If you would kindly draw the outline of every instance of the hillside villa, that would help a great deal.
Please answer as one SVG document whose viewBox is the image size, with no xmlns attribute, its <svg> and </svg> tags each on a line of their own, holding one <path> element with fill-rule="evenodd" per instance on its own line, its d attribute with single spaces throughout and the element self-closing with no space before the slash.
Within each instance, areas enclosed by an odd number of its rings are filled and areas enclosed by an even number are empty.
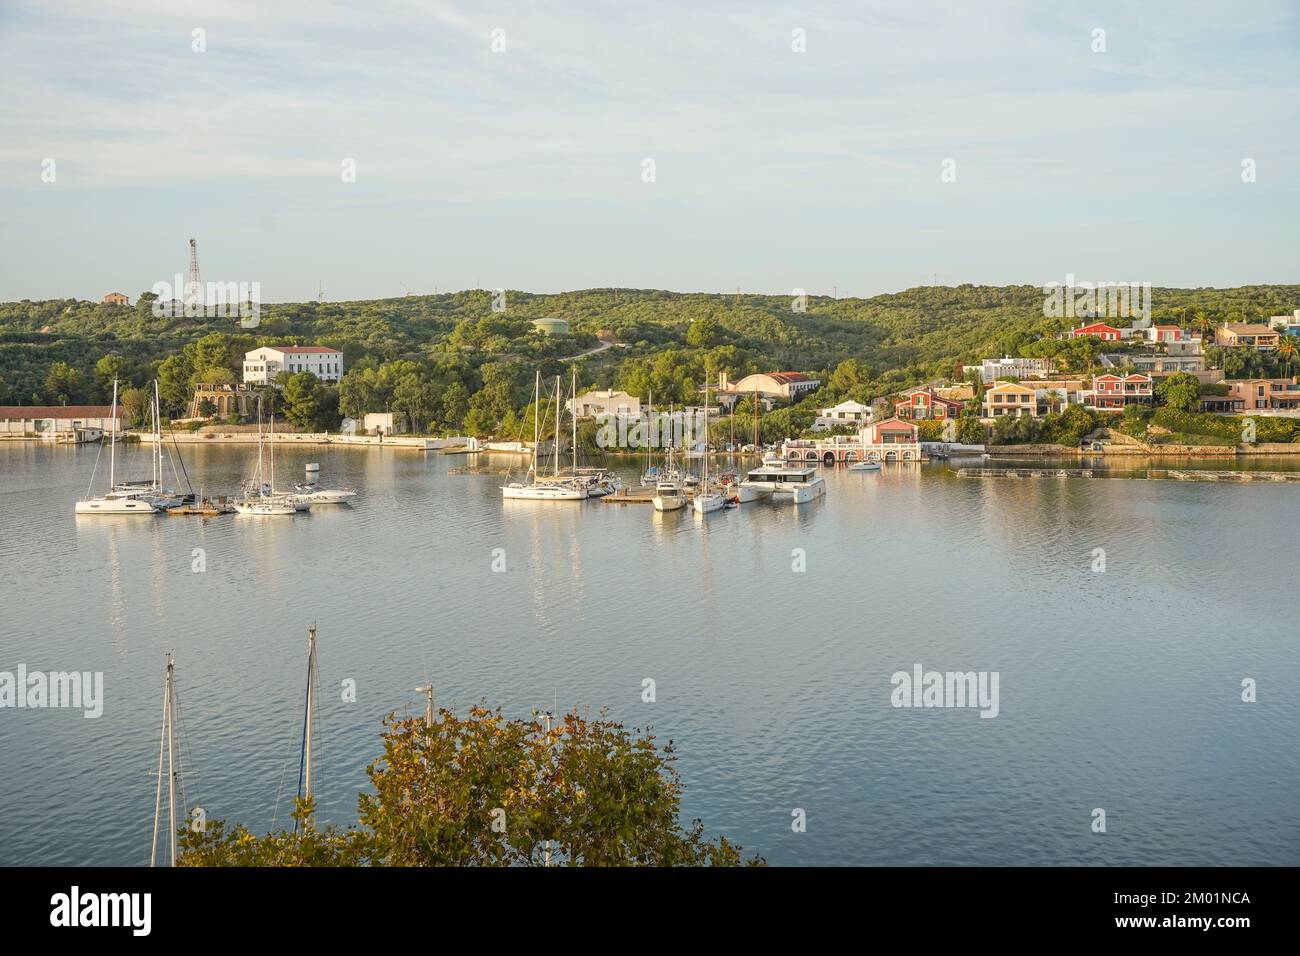
<svg viewBox="0 0 1300 956">
<path fill-rule="evenodd" d="M 801 372 L 787 371 L 783 372 L 759 373 L 748 375 L 732 384 L 726 372 L 720 372 L 715 394 L 720 405 L 725 408 L 732 407 L 743 398 L 757 397 L 764 408 L 769 409 L 777 404 L 787 404 L 797 401 L 806 393 L 814 390 L 820 386 L 821 382 Z"/>
<path fill-rule="evenodd" d="M 304 371 L 313 373 L 322 382 L 337 383 L 343 375 L 343 353 L 339 350 L 318 346 L 266 346 L 246 353 L 243 365 L 243 384 L 261 385 L 272 384 L 281 370 L 293 374 Z"/>
<path fill-rule="evenodd" d="M 1279 343 L 1280 333 L 1268 326 L 1254 323 L 1226 323 L 1215 329 L 1215 344 L 1225 347 L 1248 347 L 1263 351 L 1275 349 Z"/>
<path fill-rule="evenodd" d="M 963 406 L 962 402 L 942 397 L 934 387 L 923 386 L 908 390 L 902 399 L 893 403 L 896 418 L 916 421 L 925 420 L 940 420 L 960 418 Z"/>
</svg>

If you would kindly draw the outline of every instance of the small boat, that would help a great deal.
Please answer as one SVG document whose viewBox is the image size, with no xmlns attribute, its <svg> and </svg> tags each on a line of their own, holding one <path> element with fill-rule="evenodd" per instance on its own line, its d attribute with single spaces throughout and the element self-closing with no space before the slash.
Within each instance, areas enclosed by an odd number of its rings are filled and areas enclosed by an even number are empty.
<svg viewBox="0 0 1300 956">
<path fill-rule="evenodd" d="M 677 510 L 683 508 L 687 503 L 687 499 L 679 483 L 675 481 L 664 481 L 656 484 L 656 493 L 652 501 L 655 510 L 662 512 Z"/>
<path fill-rule="evenodd" d="M 880 462 L 856 462 L 848 465 L 848 471 L 863 472 L 880 471 L 882 467 Z"/>
<path fill-rule="evenodd" d="M 322 489 L 313 482 L 295 483 L 295 490 L 299 496 L 305 498 L 312 504 L 339 504 L 346 503 L 356 496 L 357 492 L 353 489 Z"/>
</svg>

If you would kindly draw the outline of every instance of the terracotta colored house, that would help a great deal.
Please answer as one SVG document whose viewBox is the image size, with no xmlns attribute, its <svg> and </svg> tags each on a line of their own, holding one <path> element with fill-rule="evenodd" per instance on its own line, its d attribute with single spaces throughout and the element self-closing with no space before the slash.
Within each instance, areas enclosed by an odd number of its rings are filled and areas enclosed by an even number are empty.
<svg viewBox="0 0 1300 956">
<path fill-rule="evenodd" d="M 104 296 L 102 302 L 106 304 L 112 304 L 124 306 L 129 306 L 129 299 L 127 295 L 119 292 L 113 292 Z"/>
<path fill-rule="evenodd" d="M 1099 322 L 1088 325 L 1081 326 L 1070 331 L 1070 338 L 1078 338 L 1091 336 L 1099 338 L 1105 341 L 1118 341 L 1123 337 L 1120 329 Z"/>
<path fill-rule="evenodd" d="M 945 420 L 959 417 L 963 406 L 962 402 L 941 397 L 933 387 L 920 387 L 908 391 L 903 399 L 894 403 L 895 417 L 916 421 L 923 420 Z"/>
<path fill-rule="evenodd" d="M 891 418 L 867 426 L 862 433 L 865 444 L 887 445 L 892 444 L 916 444 L 918 440 L 918 429 L 915 424 L 898 418 Z"/>
<path fill-rule="evenodd" d="M 1133 373 L 1128 375 L 1106 374 L 1094 377 L 1092 390 L 1082 394 L 1085 403 L 1099 410 L 1121 410 L 1129 404 L 1151 404 L 1153 397 L 1153 383 L 1151 377 L 1140 373 Z"/>
<path fill-rule="evenodd" d="M 1228 387 L 1228 394 L 1224 396 L 1203 395 L 1200 402 L 1200 410 L 1210 412 L 1239 412 L 1269 409 L 1300 409 L 1300 385 L 1293 379 L 1250 379 L 1246 380 L 1228 380 L 1221 383 Z"/>
</svg>

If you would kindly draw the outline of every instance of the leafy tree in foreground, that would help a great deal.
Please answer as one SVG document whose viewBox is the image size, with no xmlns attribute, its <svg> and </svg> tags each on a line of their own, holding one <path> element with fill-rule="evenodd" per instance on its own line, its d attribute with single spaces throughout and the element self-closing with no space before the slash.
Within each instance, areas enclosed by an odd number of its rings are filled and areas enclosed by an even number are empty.
<svg viewBox="0 0 1300 956">
<path fill-rule="evenodd" d="M 475 707 L 463 718 L 443 709 L 428 727 L 422 719 L 387 719 L 383 755 L 367 769 L 375 790 L 359 797 L 359 827 L 318 829 L 311 825 L 312 804 L 300 803 L 294 812 L 301 828 L 256 837 L 243 826 L 210 821 L 202 834 L 182 830 L 182 866 L 326 866 L 381 865 L 400 866 L 547 865 L 606 866 L 629 865 L 741 865 L 741 848 L 720 837 L 708 842 L 698 819 L 686 830 L 678 824 L 682 785 L 673 765 L 676 750 L 604 718 L 589 720 L 570 712 L 548 731 L 537 718 L 510 721 L 498 710 Z M 751 857 L 748 864 L 763 865 L 762 858 Z"/>
</svg>

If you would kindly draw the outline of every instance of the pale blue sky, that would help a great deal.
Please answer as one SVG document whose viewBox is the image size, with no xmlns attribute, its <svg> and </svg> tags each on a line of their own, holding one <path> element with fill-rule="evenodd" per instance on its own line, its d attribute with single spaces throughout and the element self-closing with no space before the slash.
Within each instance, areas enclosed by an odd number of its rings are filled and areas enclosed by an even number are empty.
<svg viewBox="0 0 1300 956">
<path fill-rule="evenodd" d="M 825 293 L 868 295 L 931 283 L 1035 283 L 1077 278 L 1200 287 L 1296 281 L 1300 252 L 1300 2 L 1155 3 L 685 2 L 626 3 L 243 0 L 183 4 L 135 0 L 1 0 L 0 14 L 0 300 L 138 292 L 185 269 L 189 236 L 198 237 L 204 279 L 261 282 L 264 302 L 314 298 L 320 279 L 330 300 L 485 286 L 544 291 L 606 286 Z M 342 183 L 341 162 L 355 157 L 358 181 Z M 1257 182 L 1241 182 L 1242 159 L 1257 161 Z M 206 29 L 207 52 L 191 52 L 193 29 Z M 57 182 L 41 182 L 43 159 L 56 160 Z M 956 183 L 941 182 L 943 159 L 956 160 Z M 1095 27 L 1106 29 L 1106 53 L 1091 52 Z M 806 30 L 806 53 L 791 51 L 793 29 Z M 655 160 L 657 182 L 642 182 L 642 159 Z M 492 30 L 505 30 L 505 52 L 492 52 Z"/>
</svg>

